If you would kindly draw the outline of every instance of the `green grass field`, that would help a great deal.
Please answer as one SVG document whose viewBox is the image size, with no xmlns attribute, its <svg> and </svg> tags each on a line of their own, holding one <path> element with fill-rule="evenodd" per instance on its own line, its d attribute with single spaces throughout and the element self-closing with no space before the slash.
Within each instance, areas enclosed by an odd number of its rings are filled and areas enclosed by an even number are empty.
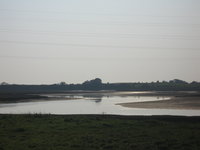
<svg viewBox="0 0 200 150">
<path fill-rule="evenodd" d="M 30 150 L 28 149 L 37 150 L 200 150 L 200 117 L 176 117 L 164 116 L 142 117 L 136 116 L 131 117 L 99 115 L 65 115 L 61 116 L 51 115 L 44 115 L 37 114 L 33 115 L 0 115 L 0 150 Z"/>
</svg>

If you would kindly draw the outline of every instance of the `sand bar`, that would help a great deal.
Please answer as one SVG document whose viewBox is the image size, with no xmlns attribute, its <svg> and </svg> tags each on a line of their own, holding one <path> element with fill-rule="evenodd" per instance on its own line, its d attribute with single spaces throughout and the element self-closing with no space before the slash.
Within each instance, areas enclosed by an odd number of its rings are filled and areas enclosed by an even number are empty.
<svg viewBox="0 0 200 150">
<path fill-rule="evenodd" d="M 167 100 L 156 101 L 146 102 L 138 102 L 126 103 L 122 103 L 116 104 L 126 107 L 132 108 L 136 108 L 157 109 L 185 109 L 200 110 L 200 96 L 196 96 L 198 97 L 171 97 L 171 99 Z"/>
</svg>

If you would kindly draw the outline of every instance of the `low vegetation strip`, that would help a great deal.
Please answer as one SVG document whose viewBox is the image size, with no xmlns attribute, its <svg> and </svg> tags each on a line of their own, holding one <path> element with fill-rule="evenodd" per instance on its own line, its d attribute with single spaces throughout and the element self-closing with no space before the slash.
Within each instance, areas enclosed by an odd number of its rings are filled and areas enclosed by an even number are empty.
<svg viewBox="0 0 200 150">
<path fill-rule="evenodd" d="M 120 116 L 98 115 L 47 115 L 35 114 L 33 115 L 0 115 L 0 150 L 41 150 L 95 150 L 137 150 L 184 150 L 200 150 L 200 117 L 189 117 L 155 116 Z"/>
<path fill-rule="evenodd" d="M 31 100 L 36 99 L 34 100 L 42 99 L 46 99 L 49 97 L 38 95 L 40 94 L 36 94 L 20 93 L 0 93 L 0 103 L 16 102 L 28 100 Z"/>
<path fill-rule="evenodd" d="M 0 92 L 6 93 L 50 93 L 72 91 L 79 91 L 81 90 L 86 91 L 90 90 L 91 91 L 108 90 L 121 91 L 200 91 L 200 82 L 192 81 L 194 82 L 189 83 L 185 81 L 177 79 L 172 80 L 168 81 L 169 82 L 165 81 L 159 82 L 161 81 L 146 83 L 141 82 L 129 83 L 102 83 L 102 80 L 98 78 L 92 80 L 83 82 L 82 84 L 68 84 L 64 82 L 58 83 L 60 84 L 42 85 L 27 85 L 13 84 L 9 84 L 4 82 L 0 84 Z"/>
</svg>

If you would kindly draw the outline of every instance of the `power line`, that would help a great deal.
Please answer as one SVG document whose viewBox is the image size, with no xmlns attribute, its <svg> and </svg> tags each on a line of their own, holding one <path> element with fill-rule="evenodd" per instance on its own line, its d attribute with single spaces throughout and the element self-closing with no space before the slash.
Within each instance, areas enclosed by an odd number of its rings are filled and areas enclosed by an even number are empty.
<svg viewBox="0 0 200 150">
<path fill-rule="evenodd" d="M 65 32 L 51 31 L 47 31 L 29 30 L 25 30 L 7 29 L 0 29 L 0 32 L 9 32 L 14 33 L 31 34 L 42 35 L 59 36 L 63 36 L 67 37 L 71 36 L 80 37 L 89 37 L 106 38 L 145 38 L 150 39 L 154 38 L 159 39 L 175 39 L 198 40 L 200 39 L 200 36 L 193 36 L 179 35 L 181 34 L 177 35 L 159 34 L 145 34 L 127 33 L 100 33 L 90 32 L 86 33 L 78 32 Z"/>
<path fill-rule="evenodd" d="M 90 60 L 97 61 L 107 60 L 110 61 L 119 61 L 119 60 L 123 61 L 140 60 L 158 60 L 156 61 L 165 60 L 185 60 L 183 61 L 188 60 L 199 60 L 199 58 L 195 57 L 188 58 L 182 57 L 183 58 L 177 57 L 50 57 L 42 56 L 44 57 L 40 56 L 39 57 L 37 56 L 18 56 L 4 55 L 0 55 L 0 58 L 17 59 L 33 59 L 38 60 L 36 59 L 41 60 L 64 60 L 68 61 L 72 60 L 77 61 L 92 61 Z"/>
<path fill-rule="evenodd" d="M 11 9 L 7 9 L 3 8 L 5 9 L 0 9 L 0 11 L 4 12 L 8 12 L 23 13 L 42 13 L 46 14 L 44 13 L 51 14 L 57 14 L 74 15 L 88 15 L 95 16 L 93 15 L 102 16 L 116 16 L 123 17 L 127 16 L 132 17 L 145 17 L 166 18 L 200 18 L 200 16 L 183 15 L 178 15 L 174 16 L 176 15 L 171 16 L 167 15 L 161 15 L 145 14 L 127 14 L 119 13 L 121 14 L 117 13 L 104 13 L 100 12 L 102 13 L 90 12 L 82 12 L 76 13 L 78 12 L 62 11 L 54 11 L 44 10 L 46 11 L 42 10 L 29 10 Z"/>
<path fill-rule="evenodd" d="M 133 46 L 117 45 L 102 45 L 94 44 L 96 45 L 90 44 L 79 44 L 63 43 L 47 42 L 38 42 L 22 41 L 18 41 L 4 40 L 0 40 L 0 43 L 18 44 L 37 45 L 47 45 L 60 46 L 75 47 L 79 47 L 96 48 L 106 48 L 123 49 L 138 49 L 155 50 L 153 49 L 159 50 L 157 49 L 162 50 L 190 50 L 199 51 L 200 49 L 200 48 L 189 48 L 181 47 L 183 48 L 179 47 L 156 47 L 148 46 L 150 47 L 138 46 Z"/>
</svg>

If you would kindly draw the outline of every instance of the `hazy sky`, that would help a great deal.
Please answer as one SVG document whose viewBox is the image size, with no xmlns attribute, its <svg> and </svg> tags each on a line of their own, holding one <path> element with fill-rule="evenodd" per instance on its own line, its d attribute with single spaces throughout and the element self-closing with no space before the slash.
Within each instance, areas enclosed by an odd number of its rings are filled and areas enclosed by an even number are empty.
<svg viewBox="0 0 200 150">
<path fill-rule="evenodd" d="M 200 81 L 200 0 L 0 0 L 0 82 L 32 84 L 46 83 L 46 84 L 64 81 L 68 83 L 82 83 L 83 81 L 97 77 L 101 78 L 105 82 L 128 82 L 166 80 L 177 78 L 189 81 L 195 80 Z"/>
</svg>

